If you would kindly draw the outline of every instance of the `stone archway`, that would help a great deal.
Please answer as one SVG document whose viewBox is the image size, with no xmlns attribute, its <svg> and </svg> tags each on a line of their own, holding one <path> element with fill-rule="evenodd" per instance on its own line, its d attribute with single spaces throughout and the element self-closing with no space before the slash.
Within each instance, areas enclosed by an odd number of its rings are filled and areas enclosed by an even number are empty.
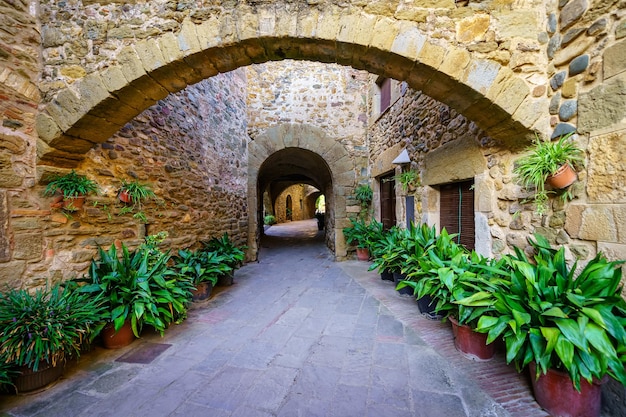
<svg viewBox="0 0 626 417">
<path fill-rule="evenodd" d="M 342 230 L 347 225 L 346 206 L 346 191 L 355 187 L 357 180 L 355 161 L 343 145 L 327 134 L 321 129 L 307 125 L 286 124 L 269 128 L 249 144 L 248 185 L 249 230 L 248 237 L 249 259 L 256 259 L 258 252 L 258 242 L 262 225 L 262 197 L 264 189 L 271 183 L 276 181 L 311 184 L 324 193 L 330 211 L 327 215 L 326 241 L 329 247 L 334 250 L 337 258 L 346 257 L 346 250 Z"/>
<path fill-rule="evenodd" d="M 391 7 L 357 7 L 341 8 L 331 5 L 294 6 L 277 4 L 238 5 L 229 11 L 209 10 L 186 17 L 167 32 L 157 32 L 144 39 L 104 40 L 101 50 L 108 46 L 117 53 L 92 68 L 75 79 L 60 67 L 56 72 L 63 81 L 43 82 L 48 92 L 37 118 L 38 143 L 37 152 L 40 163 L 59 166 L 74 166 L 94 144 L 103 142 L 130 120 L 158 100 L 206 78 L 247 65 L 288 58 L 324 62 L 334 62 L 399 80 L 406 80 L 408 85 L 452 107 L 472 120 L 492 137 L 510 145 L 516 145 L 532 130 L 538 128 L 538 120 L 547 113 L 548 97 L 534 97 L 525 78 L 509 67 L 470 49 L 473 39 L 464 32 L 448 38 L 429 37 L 427 28 L 418 20 L 396 18 Z M 486 15 L 467 17 L 461 13 L 455 18 L 446 17 L 448 24 L 469 25 L 473 22 L 486 32 L 490 25 L 502 24 Z M 79 26 L 80 22 L 69 21 L 59 24 L 58 33 Z M 442 0 L 440 6 L 454 10 L 456 5 L 450 0 Z M 51 44 L 55 30 L 44 25 Z M 423 14 L 430 9 L 416 6 Z M 409 9 L 399 15 L 411 15 Z M 53 71 L 54 63 L 49 63 L 49 70 Z"/>
</svg>

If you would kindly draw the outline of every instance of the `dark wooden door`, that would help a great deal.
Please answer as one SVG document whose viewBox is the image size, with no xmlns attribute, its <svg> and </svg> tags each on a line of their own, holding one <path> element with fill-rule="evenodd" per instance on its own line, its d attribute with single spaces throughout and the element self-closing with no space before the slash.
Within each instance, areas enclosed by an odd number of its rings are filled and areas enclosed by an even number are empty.
<svg viewBox="0 0 626 417">
<path fill-rule="evenodd" d="M 475 232 L 473 180 L 462 182 L 440 185 L 440 221 L 441 227 L 446 229 L 450 234 L 454 233 L 458 234 L 456 241 L 469 249 L 475 249 Z"/>
<path fill-rule="evenodd" d="M 387 230 L 396 224 L 396 211 L 395 202 L 396 198 L 395 193 L 395 184 L 394 175 L 390 175 L 380 178 L 380 191 L 381 199 L 380 197 L 381 220 L 384 230 Z"/>
</svg>

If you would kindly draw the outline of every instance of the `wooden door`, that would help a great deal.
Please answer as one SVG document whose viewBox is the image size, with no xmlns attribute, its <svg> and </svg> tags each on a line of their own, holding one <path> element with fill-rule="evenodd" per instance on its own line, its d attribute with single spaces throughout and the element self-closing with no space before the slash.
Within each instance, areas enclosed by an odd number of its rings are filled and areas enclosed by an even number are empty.
<svg viewBox="0 0 626 417">
<path fill-rule="evenodd" d="M 396 198 L 395 193 L 395 184 L 394 175 L 388 175 L 380 178 L 380 200 L 381 220 L 384 230 L 387 230 L 396 224 L 396 211 L 395 202 Z"/>
</svg>

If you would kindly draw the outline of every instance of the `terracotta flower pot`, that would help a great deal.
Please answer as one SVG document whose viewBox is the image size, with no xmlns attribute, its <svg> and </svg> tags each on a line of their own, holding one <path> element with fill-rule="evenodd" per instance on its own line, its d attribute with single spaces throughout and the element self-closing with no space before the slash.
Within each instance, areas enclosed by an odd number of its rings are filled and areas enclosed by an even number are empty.
<svg viewBox="0 0 626 417">
<path fill-rule="evenodd" d="M 64 197 L 63 199 L 62 206 L 64 210 L 69 211 L 75 211 L 81 209 L 84 205 L 86 197 L 84 196 L 77 196 L 75 197 Z"/>
<path fill-rule="evenodd" d="M 357 247 L 356 249 L 357 259 L 361 261 L 368 261 L 369 259 L 369 249 L 367 248 L 359 248 Z"/>
<path fill-rule="evenodd" d="M 567 187 L 574 183 L 577 179 L 577 175 L 573 168 L 572 168 L 570 164 L 564 164 L 553 174 L 546 179 L 549 185 L 556 189 L 562 189 Z"/>
<path fill-rule="evenodd" d="M 135 340 L 135 336 L 132 329 L 130 320 L 126 320 L 123 326 L 116 333 L 113 323 L 108 323 L 103 329 L 101 333 L 102 342 L 104 347 L 110 349 L 115 349 L 127 346 Z"/>
<path fill-rule="evenodd" d="M 40 362 L 37 372 L 28 367 L 20 367 L 20 375 L 16 377 L 14 384 L 17 392 L 27 392 L 37 390 L 46 386 L 60 378 L 63 373 L 65 362 L 60 360 L 54 367 L 47 362 Z"/>
<path fill-rule="evenodd" d="M 601 385 L 605 380 L 599 381 L 595 381 L 592 385 L 582 378 L 580 383 L 581 389 L 579 393 L 574 387 L 571 379 L 567 373 L 552 369 L 549 369 L 547 374 L 542 374 L 536 379 L 536 363 L 530 362 L 529 367 L 533 390 L 537 403 L 544 409 L 553 416 L 574 417 L 599 417 L 601 408 Z"/>
<path fill-rule="evenodd" d="M 495 353 L 495 343 L 488 344 L 486 343 L 488 334 L 475 332 L 470 326 L 464 325 L 460 325 L 456 319 L 452 317 L 449 317 L 453 329 L 454 341 L 456 349 L 462 353 L 466 357 L 473 360 L 482 361 L 486 361 L 492 359 Z"/>
<path fill-rule="evenodd" d="M 205 300 L 209 298 L 211 294 L 213 286 L 211 282 L 207 281 L 203 281 L 195 285 L 196 289 L 192 291 L 192 301 L 201 301 Z"/>
<path fill-rule="evenodd" d="M 132 202 L 132 200 L 131 196 L 127 190 L 123 190 L 118 193 L 118 199 L 122 202 L 126 204 L 128 204 Z"/>
</svg>

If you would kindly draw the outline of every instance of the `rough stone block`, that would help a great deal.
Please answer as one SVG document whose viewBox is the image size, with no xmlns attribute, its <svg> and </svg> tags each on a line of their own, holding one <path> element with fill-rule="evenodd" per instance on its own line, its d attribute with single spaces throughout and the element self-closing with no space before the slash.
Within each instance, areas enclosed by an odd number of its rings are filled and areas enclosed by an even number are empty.
<svg viewBox="0 0 626 417">
<path fill-rule="evenodd" d="M 496 104 L 510 114 L 514 114 L 521 103 L 528 99 L 530 101 L 530 88 L 523 79 L 517 78 L 513 78 L 502 92 L 496 99 L 494 103 Z M 532 122 L 527 125 L 532 125 Z"/>
<path fill-rule="evenodd" d="M 593 241 L 600 241 L 612 243 L 625 243 L 623 242 L 618 242 L 618 233 L 615 214 L 613 205 L 570 205 L 567 209 L 567 216 L 565 225 L 565 229 L 572 238 L 576 238 Z"/>
<path fill-rule="evenodd" d="M 250 7 L 246 7 L 240 6 L 237 10 L 236 24 L 237 28 L 237 38 L 240 40 L 244 40 L 258 38 L 259 34 L 259 15 L 255 12 L 253 13 Z"/>
<path fill-rule="evenodd" d="M 588 144 L 589 159 L 587 183 L 587 192 L 590 202 L 597 203 L 626 203 L 626 167 L 623 162 L 626 161 L 626 130 L 622 130 L 591 137 Z"/>
<path fill-rule="evenodd" d="M 626 106 L 626 73 L 622 73 L 608 80 L 586 93 L 580 94 L 578 105 L 578 128 L 580 133 L 587 133 L 617 124 L 625 119 L 623 110 Z"/>
<path fill-rule="evenodd" d="M 422 179 L 422 185 L 433 185 L 440 184 L 473 178 L 477 175 L 483 173 L 486 169 L 486 162 L 479 147 L 473 141 L 468 138 L 462 138 L 452 142 L 448 143 L 427 154 L 424 159 Z"/>
<path fill-rule="evenodd" d="M 280 37 L 295 37 L 297 33 L 298 21 L 298 16 L 296 12 L 291 13 L 287 11 L 280 10 L 275 13 L 275 25 L 274 32 L 275 36 Z"/>
<path fill-rule="evenodd" d="M 86 113 L 99 103 L 110 97 L 109 93 L 99 74 L 89 74 L 78 82 L 77 83 L 77 87 L 83 107 L 80 111 Z"/>
<path fill-rule="evenodd" d="M 458 42 L 466 43 L 484 40 L 485 35 L 491 22 L 491 17 L 487 14 L 478 14 L 460 20 L 456 25 L 456 38 Z"/>
<path fill-rule="evenodd" d="M 137 42 L 135 49 L 143 65 L 144 69 L 148 73 L 163 66 L 166 62 L 160 49 L 156 39 L 145 39 Z"/>
<path fill-rule="evenodd" d="M 6 285 L 11 288 L 18 288 L 22 286 L 22 277 L 26 268 L 26 262 L 21 260 L 4 263 L 0 263 L 0 284 L 4 289 Z"/>
<path fill-rule="evenodd" d="M 178 38 L 179 48 L 184 54 L 186 56 L 199 52 L 203 49 L 198 38 L 196 30 L 196 25 L 189 19 L 185 19 L 182 24 L 180 32 L 178 34 Z"/>
<path fill-rule="evenodd" d="M 298 17 L 297 28 L 297 36 L 301 38 L 311 38 L 315 36 L 318 22 L 318 19 L 320 19 L 320 14 L 318 10 L 310 8 L 306 8 L 301 11 Z"/>
<path fill-rule="evenodd" d="M 39 138 L 48 143 L 52 140 L 57 137 L 62 133 L 60 128 L 55 122 L 52 117 L 45 113 L 40 112 L 36 118 L 36 128 Z"/>
<path fill-rule="evenodd" d="M 567 4 L 561 11 L 559 18 L 560 27 L 561 31 L 568 28 L 578 20 L 584 14 L 588 7 L 588 3 L 587 0 L 571 0 Z"/>
<path fill-rule="evenodd" d="M 391 49 L 393 43 L 400 31 L 400 26 L 396 20 L 386 18 L 382 18 L 377 21 L 374 27 L 374 34 L 370 44 L 370 46 L 385 51 Z"/>
<path fill-rule="evenodd" d="M 137 53 L 133 47 L 128 46 L 123 48 L 118 54 L 117 57 L 118 62 L 121 64 L 121 70 L 128 83 L 131 82 L 145 75 L 146 73 L 143 67 L 143 65 Z"/>
<path fill-rule="evenodd" d="M 43 255 L 43 239 L 41 234 L 16 234 L 14 237 L 14 252 L 13 257 L 17 260 L 38 261 L 42 259 Z"/>
<path fill-rule="evenodd" d="M 447 52 L 439 69 L 443 73 L 457 80 L 461 79 L 468 65 L 471 60 L 471 56 L 469 52 L 463 49 L 451 48 Z"/>
<path fill-rule="evenodd" d="M 159 37 L 157 41 L 158 43 L 158 47 L 163 57 L 165 63 L 170 63 L 182 59 L 184 55 L 182 51 L 180 50 L 177 38 L 173 33 L 167 32 Z"/>
<path fill-rule="evenodd" d="M 614 44 L 606 49 L 603 55 L 603 66 L 605 79 L 610 78 L 626 70 L 626 40 Z"/>
<path fill-rule="evenodd" d="M 56 124 L 60 127 L 62 131 L 66 131 L 85 114 L 80 111 L 82 107 L 80 100 L 72 90 L 66 89 L 59 92 L 55 100 L 46 106 L 46 111 L 53 119 Z"/>
<path fill-rule="evenodd" d="M 496 31 L 500 39 L 520 38 L 535 39 L 540 28 L 539 15 L 533 10 L 508 10 L 504 8 L 500 10 L 494 10 L 492 13 L 493 18 L 498 23 Z"/>
<path fill-rule="evenodd" d="M 445 48 L 441 46 L 427 41 L 425 42 L 421 51 L 418 58 L 421 63 L 434 69 L 438 69 L 441 65 L 443 61 L 446 52 Z"/>
<path fill-rule="evenodd" d="M 473 60 L 469 65 L 466 77 L 466 84 L 473 88 L 475 90 L 484 94 L 485 94 L 489 91 L 497 77 L 501 66 L 499 64 L 492 61 L 482 60 Z M 505 86 L 508 88 L 512 81 Z"/>
<path fill-rule="evenodd" d="M 335 40 L 339 31 L 339 20 L 340 16 L 331 9 L 326 9 L 320 14 L 319 18 L 315 32 L 315 37 L 319 39 L 328 40 Z"/>
<path fill-rule="evenodd" d="M 399 27 L 399 32 L 392 44 L 390 50 L 393 52 L 412 60 L 417 60 L 427 39 L 427 37 L 417 28 L 407 23 Z"/>
<path fill-rule="evenodd" d="M 105 86 L 109 92 L 115 92 L 121 89 L 128 84 L 128 81 L 124 75 L 121 66 L 116 65 L 105 68 L 100 74 L 102 80 Z"/>
</svg>

